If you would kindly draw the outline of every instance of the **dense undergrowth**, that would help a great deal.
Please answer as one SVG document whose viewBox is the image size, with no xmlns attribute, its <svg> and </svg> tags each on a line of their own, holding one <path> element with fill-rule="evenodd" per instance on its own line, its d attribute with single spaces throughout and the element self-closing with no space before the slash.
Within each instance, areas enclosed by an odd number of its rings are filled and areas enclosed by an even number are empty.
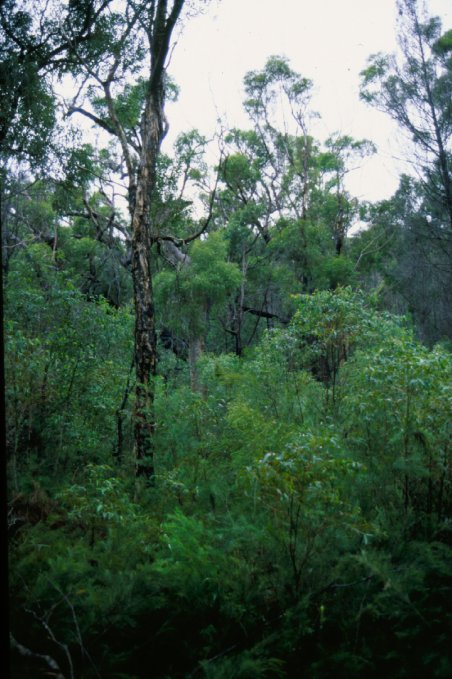
<svg viewBox="0 0 452 679">
<path fill-rule="evenodd" d="M 126 400 L 131 356 L 129 311 L 88 300 L 49 265 L 44 273 L 47 284 L 27 275 L 27 259 L 18 258 L 10 276 L 6 301 L 8 437 L 13 453 L 10 462 L 10 553 L 11 631 L 16 643 L 54 660 L 66 677 L 253 679 L 260 677 L 449 677 L 452 671 L 448 632 L 450 628 L 450 354 L 441 346 L 425 349 L 402 320 L 375 310 L 375 300 L 346 288 L 293 299 L 297 311 L 288 327 L 271 330 L 241 358 L 231 354 L 205 354 L 198 362 L 197 389 L 193 389 L 187 364 L 162 347 L 156 387 L 156 483 L 151 489 L 134 481 L 131 447 L 131 395 Z M 47 668 L 45 659 L 11 653 L 15 678 L 37 676 Z M 124 443 L 118 451 L 118 422 Z"/>
</svg>

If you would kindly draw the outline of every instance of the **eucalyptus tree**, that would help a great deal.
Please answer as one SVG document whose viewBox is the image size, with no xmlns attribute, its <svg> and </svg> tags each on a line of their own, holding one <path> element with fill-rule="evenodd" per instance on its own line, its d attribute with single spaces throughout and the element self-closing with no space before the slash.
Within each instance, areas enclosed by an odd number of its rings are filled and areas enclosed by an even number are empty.
<svg viewBox="0 0 452 679">
<path fill-rule="evenodd" d="M 286 315 L 280 304 L 271 261 L 273 255 L 271 243 L 276 231 L 276 225 L 289 218 L 303 220 L 308 206 L 313 139 L 308 135 L 309 110 L 312 82 L 292 70 L 287 59 L 279 56 L 270 56 L 262 69 L 249 72 L 244 77 L 245 100 L 244 107 L 251 121 L 251 130 L 232 129 L 224 137 L 224 157 L 220 169 L 221 189 L 216 202 L 218 222 L 227 224 L 231 256 L 241 268 L 242 280 L 234 302 L 230 303 L 229 318 L 224 320 L 224 331 L 234 338 L 234 350 L 240 356 L 244 347 L 255 338 L 261 319 L 269 326 Z"/>
<path fill-rule="evenodd" d="M 246 98 L 244 107 L 253 123 L 255 132 L 266 154 L 266 164 L 261 181 L 265 184 L 266 197 L 270 210 L 281 217 L 287 207 L 291 209 L 301 218 L 306 215 L 309 186 L 310 155 L 312 148 L 312 140 L 309 136 L 309 120 L 316 116 L 309 108 L 313 83 L 291 69 L 287 59 L 273 55 L 267 61 L 263 70 L 246 73 L 244 80 Z"/>
<path fill-rule="evenodd" d="M 440 18 L 424 15 L 417 0 L 399 0 L 399 51 L 397 55 L 376 54 L 371 57 L 367 69 L 362 72 L 362 99 L 390 115 L 409 136 L 412 144 L 409 158 L 417 178 L 402 177 L 399 188 L 394 198 L 392 228 L 397 231 L 398 246 L 395 257 L 388 257 L 385 275 L 397 300 L 397 305 L 411 312 L 421 337 L 431 343 L 452 334 L 449 297 L 452 243 L 452 31 L 443 32 Z"/>
<path fill-rule="evenodd" d="M 357 168 L 355 164 L 376 151 L 374 144 L 368 140 L 356 140 L 348 135 L 341 135 L 336 133 L 326 140 L 325 144 L 327 151 L 322 157 L 323 172 L 327 177 L 326 184 L 330 200 L 325 202 L 330 203 L 329 208 L 331 213 L 328 220 L 330 225 L 334 242 L 336 255 L 341 255 L 346 235 L 358 210 L 358 201 L 350 196 L 345 187 L 345 178 L 350 171 Z"/>
<path fill-rule="evenodd" d="M 2 233 L 2 264 L 7 266 L 4 245 L 9 245 L 9 236 L 4 232 L 8 226 L 5 219 L 9 212 L 12 186 L 16 181 L 9 171 L 12 165 L 16 166 L 24 161 L 30 166 L 42 166 L 48 155 L 51 137 L 57 118 L 54 84 L 57 76 L 70 68 L 73 64 L 74 48 L 88 48 L 94 37 L 95 29 L 112 0 L 81 0 L 77 2 L 62 3 L 51 0 L 42 3 L 29 0 L 1 0 L 0 5 L 0 225 Z M 3 338 L 3 315 L 0 320 L 0 333 Z M 3 290 L 2 267 L 0 271 L 0 289 Z"/>
<path fill-rule="evenodd" d="M 56 102 L 54 94 L 54 77 L 75 67 L 75 54 L 77 50 L 89 51 L 99 38 L 99 26 L 105 19 L 106 12 L 113 0 L 82 0 L 78 2 L 61 3 L 53 1 L 40 3 L 30 1 L 4 0 L 0 5 L 0 149 L 3 159 L 13 156 L 38 162 L 45 153 L 56 118 Z"/>
<path fill-rule="evenodd" d="M 19 3 L 8 0 L 0 8 L 3 97 L 0 116 L 0 138 L 2 158 L 38 162 L 46 152 L 57 116 L 56 87 L 59 78 L 68 75 L 74 86 L 74 96 L 66 107 L 65 123 L 70 113 L 82 113 L 116 140 L 119 152 L 113 151 L 107 159 L 111 173 L 123 174 L 127 180 L 129 216 L 130 223 L 126 234 L 131 246 L 130 268 L 132 273 L 136 317 L 135 330 L 136 403 L 135 440 L 138 474 L 153 475 L 152 452 L 152 381 L 156 368 L 156 335 L 150 252 L 152 243 L 151 226 L 151 205 L 157 182 L 157 165 L 161 144 L 168 127 L 164 111 L 164 103 L 170 89 L 165 67 L 170 48 L 171 38 L 184 6 L 184 0 L 148 0 L 114 3 L 110 0 L 84 0 L 65 4 L 62 12 L 59 2 Z M 110 228 L 104 229 L 101 221 L 104 204 L 97 199 L 94 205 L 85 199 L 91 177 L 81 177 L 83 173 L 92 175 L 95 164 L 88 146 L 68 152 L 64 180 L 58 183 L 63 190 L 73 183 L 76 195 L 83 188 L 83 208 L 103 241 L 124 224 L 112 208 L 106 221 Z M 79 197 L 73 199 L 67 194 L 55 198 L 66 203 L 61 210 L 76 220 L 82 216 Z M 94 104 L 85 109 L 82 101 L 88 97 Z"/>
<path fill-rule="evenodd" d="M 422 17 L 416 0 L 398 0 L 399 16 L 399 40 L 400 50 L 398 55 L 376 54 L 370 57 L 368 66 L 362 73 L 362 85 L 361 96 L 365 101 L 387 113 L 408 133 L 414 145 L 413 165 L 418 172 L 428 198 L 443 207 L 449 235 L 452 229 L 452 175 L 451 146 L 452 122 L 452 34 L 450 30 L 443 34 L 440 19 L 436 17 Z"/>
<path fill-rule="evenodd" d="M 291 294 L 349 283 L 350 263 L 343 257 L 346 234 L 358 210 L 358 202 L 350 197 L 345 188 L 345 178 L 355 163 L 373 151 L 371 142 L 337 134 L 322 145 L 310 134 L 311 121 L 318 115 L 310 109 L 312 82 L 294 71 L 285 57 L 271 56 L 262 69 L 246 73 L 244 80 L 245 98 L 244 107 L 252 123 L 250 130 L 232 130 L 225 136 L 224 159 L 221 166 L 221 191 L 217 199 L 218 220 L 227 224 L 231 258 L 242 268 L 242 282 L 224 325 L 225 332 L 234 337 L 234 349 L 240 356 L 243 348 L 257 337 L 259 322 L 264 321 L 268 327 L 279 322 L 286 323 L 292 312 Z"/>
<path fill-rule="evenodd" d="M 9 246 L 11 203 L 17 195 L 18 183 L 24 187 L 38 175 L 56 149 L 52 138 L 58 119 L 58 107 L 55 87 L 59 79 L 75 67 L 77 49 L 87 52 L 100 40 L 98 27 L 103 21 L 112 0 L 85 0 L 63 4 L 54 0 L 43 2 L 4 0 L 0 4 L 0 222 L 2 233 L 2 250 Z"/>
<path fill-rule="evenodd" d="M 452 335 L 452 311 L 450 301 L 450 282 L 452 271 L 452 242 L 445 237 L 444 212 L 426 196 L 422 183 L 407 175 L 402 175 L 398 189 L 391 198 L 368 207 L 363 216 L 369 227 L 352 238 L 351 253 L 361 285 L 365 288 L 378 288 L 380 299 L 386 308 L 397 314 L 408 313 L 413 320 L 418 336 L 430 346 L 440 340 L 448 340 Z M 431 236 L 436 232 L 444 237 L 435 239 Z"/>
<path fill-rule="evenodd" d="M 103 33 L 98 52 L 77 50 L 80 88 L 68 108 L 67 115 L 81 114 L 108 133 L 116 143 L 117 173 L 127 182 L 127 201 L 130 219 L 129 229 L 131 252 L 130 268 L 132 276 L 135 314 L 135 339 L 134 358 L 136 377 L 134 427 L 134 443 L 137 475 L 153 480 L 154 464 L 153 436 L 155 428 L 153 413 L 154 383 L 157 367 L 157 337 L 151 247 L 156 243 L 172 244 L 172 256 L 183 260 L 180 247 L 195 239 L 208 227 L 209 216 L 189 235 L 184 237 L 161 233 L 158 211 L 154 204 L 159 188 L 159 163 L 162 142 L 168 130 L 168 122 L 165 115 L 165 102 L 174 90 L 166 69 L 173 35 L 183 15 L 187 16 L 197 8 L 184 0 L 143 0 L 139 2 L 125 0 L 121 6 L 109 12 L 108 20 L 101 27 Z"/>
</svg>

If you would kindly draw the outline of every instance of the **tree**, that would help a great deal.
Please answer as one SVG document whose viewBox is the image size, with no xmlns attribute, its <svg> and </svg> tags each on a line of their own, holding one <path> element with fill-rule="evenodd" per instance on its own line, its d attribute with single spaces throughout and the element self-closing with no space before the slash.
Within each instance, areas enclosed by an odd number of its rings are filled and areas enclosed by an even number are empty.
<svg viewBox="0 0 452 679">
<path fill-rule="evenodd" d="M 409 313 L 415 325 L 417 334 L 423 341 L 431 345 L 440 340 L 450 338 L 452 334 L 452 311 L 450 303 L 450 289 L 452 241 L 445 236 L 444 213 L 426 194 L 421 183 L 410 176 L 402 175 L 398 189 L 391 199 L 369 206 L 363 217 L 369 224 L 369 228 L 356 235 L 352 240 L 352 256 L 356 261 L 356 267 L 364 287 L 378 287 L 382 305 L 396 313 Z"/>
<path fill-rule="evenodd" d="M 85 81 L 89 80 L 92 111 L 77 104 L 77 96 L 68 108 L 68 114 L 80 113 L 112 135 L 119 144 L 121 160 L 118 169 L 127 180 L 127 195 L 130 217 L 131 267 L 134 295 L 135 319 L 135 366 L 136 378 L 134 434 L 137 475 L 152 479 L 154 475 L 153 450 L 153 437 L 155 426 L 153 415 L 154 389 L 153 384 L 157 368 L 157 342 L 151 249 L 152 245 L 163 241 L 171 243 L 178 256 L 183 257 L 178 248 L 197 238 L 208 226 L 210 215 L 205 219 L 197 231 L 186 237 L 178 237 L 161 233 L 161 221 L 153 206 L 159 188 L 158 165 L 161 145 L 168 128 L 164 110 L 165 100 L 174 89 L 166 71 L 166 61 L 169 54 L 172 35 L 184 7 L 184 0 L 147 0 L 137 5 L 131 1 L 125 4 L 124 11 L 112 13 L 111 20 L 107 25 L 97 54 L 78 52 L 80 70 Z M 135 85 L 123 84 L 130 75 L 136 76 Z M 91 96 L 94 90 L 101 93 L 100 97 Z M 143 59 L 146 65 L 143 71 L 141 66 Z"/>
<path fill-rule="evenodd" d="M 412 314 L 421 337 L 431 343 L 451 334 L 449 293 L 450 281 L 450 260 L 452 249 L 452 158 L 451 154 L 452 130 L 452 31 L 443 34 L 440 19 L 422 14 L 417 0 L 398 0 L 400 48 L 398 55 L 373 55 L 366 70 L 362 72 L 362 98 L 391 116 L 410 137 L 413 145 L 412 164 L 418 180 L 406 176 L 402 177 L 399 188 L 393 199 L 394 205 L 376 216 L 385 223 L 391 214 L 393 233 L 397 235 L 397 251 L 386 258 L 385 275 L 393 292 L 392 307 L 400 311 L 400 305 Z"/>
<path fill-rule="evenodd" d="M 165 330 L 170 336 L 185 337 L 188 344 L 188 357 L 192 389 L 198 389 L 197 362 L 206 344 L 211 326 L 216 324 L 216 317 L 223 313 L 223 308 L 228 298 L 242 282 L 238 268 L 234 263 L 226 261 L 227 246 L 222 232 L 213 232 L 204 240 L 195 241 L 181 266 L 160 272 L 156 277 L 156 292 L 161 308 L 165 308 Z"/>
<path fill-rule="evenodd" d="M 21 158 L 36 162 L 45 154 L 51 131 L 55 123 L 55 100 L 53 94 L 52 75 L 64 72 L 74 67 L 74 53 L 76 49 L 90 50 L 90 44 L 96 41 L 96 29 L 112 0 L 83 0 L 79 2 L 70 2 L 61 7 L 61 3 L 48 2 L 41 5 L 30 2 L 19 3 L 15 0 L 4 0 L 0 7 L 0 79 L 1 87 L 0 126 L 0 149 L 3 156 Z"/>
<path fill-rule="evenodd" d="M 347 135 L 335 134 L 325 141 L 328 152 L 323 157 L 324 168 L 333 175 L 327 184 L 336 191 L 333 210 L 335 213 L 332 217 L 331 222 L 336 254 L 341 255 L 346 235 L 358 207 L 357 200 L 353 200 L 345 189 L 344 180 L 346 174 L 354 168 L 349 166 L 351 162 L 355 163 L 361 159 L 375 152 L 375 146 L 369 140 L 356 140 Z"/>
<path fill-rule="evenodd" d="M 217 198 L 217 224 L 224 224 L 230 245 L 230 256 L 242 269 L 242 282 L 223 325 L 226 333 L 233 337 L 235 354 L 241 355 L 244 348 L 256 340 L 265 322 L 268 328 L 279 322 L 286 323 L 294 310 L 291 294 L 351 284 L 353 278 L 352 263 L 344 256 L 347 232 L 358 210 L 358 201 L 351 198 L 344 188 L 344 178 L 356 162 L 374 150 L 370 142 L 336 134 L 325 142 L 323 148 L 309 134 L 309 122 L 316 114 L 309 109 L 312 82 L 292 70 L 286 58 L 271 56 L 262 69 L 246 73 L 244 80 L 246 99 L 243 105 L 251 120 L 252 130 L 232 129 L 224 138 L 224 154 L 220 177 L 222 189 Z"/>
<path fill-rule="evenodd" d="M 451 163 L 452 101 L 452 37 L 451 30 L 441 36 L 441 22 L 437 17 L 420 19 L 417 0 L 398 0 L 400 46 L 401 56 L 377 54 L 371 57 L 367 68 L 362 73 L 362 85 L 361 98 L 387 113 L 410 135 L 415 147 L 414 166 L 420 170 L 425 191 L 443 208 L 448 225 L 449 238 L 452 227 L 452 167 Z"/>
<path fill-rule="evenodd" d="M 225 157 L 221 165 L 220 177 L 223 187 L 217 201 L 217 222 L 226 224 L 231 257 L 242 270 L 242 282 L 235 299 L 229 306 L 229 316 L 224 323 L 224 331 L 234 339 L 234 351 L 240 356 L 244 348 L 258 337 L 260 320 L 269 327 L 276 321 L 287 318 L 287 306 L 281 293 L 281 282 L 286 278 L 293 278 L 293 273 L 282 272 L 275 256 L 274 238 L 278 233 L 278 226 L 292 218 L 300 224 L 306 217 L 312 180 L 313 139 L 308 135 L 308 121 L 312 114 L 308 110 L 312 82 L 292 70 L 286 58 L 272 55 L 266 62 L 263 69 L 249 72 L 244 77 L 245 100 L 244 107 L 252 123 L 252 130 L 232 129 L 225 137 Z"/>
</svg>

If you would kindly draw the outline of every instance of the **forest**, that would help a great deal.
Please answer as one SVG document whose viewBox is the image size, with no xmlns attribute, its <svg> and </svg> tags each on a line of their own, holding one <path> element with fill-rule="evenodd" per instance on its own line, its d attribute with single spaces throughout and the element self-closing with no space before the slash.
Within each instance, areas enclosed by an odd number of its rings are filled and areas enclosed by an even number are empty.
<svg viewBox="0 0 452 679">
<path fill-rule="evenodd" d="M 10 675 L 13 679 L 330 679 L 418 679 L 451 677 L 451 396 L 452 348 L 452 32 L 418 0 L 397 0 L 399 52 L 372 54 L 360 76 L 362 101 L 393 119 L 407 139 L 413 172 L 401 175 L 394 196 L 374 203 L 356 198 L 346 189 L 349 171 L 379 151 L 372 142 L 340 133 L 318 140 L 312 134 L 314 82 L 295 71 L 286 55 L 273 55 L 242 79 L 247 127 L 219 129 L 214 141 L 195 128 L 179 134 L 171 150 L 163 144 L 171 123 L 165 104 L 177 107 L 178 85 L 171 76 L 171 55 L 177 36 L 209 2 L 200 0 L 3 0 L 0 4 L 0 174 L 9 611 Z"/>
</svg>

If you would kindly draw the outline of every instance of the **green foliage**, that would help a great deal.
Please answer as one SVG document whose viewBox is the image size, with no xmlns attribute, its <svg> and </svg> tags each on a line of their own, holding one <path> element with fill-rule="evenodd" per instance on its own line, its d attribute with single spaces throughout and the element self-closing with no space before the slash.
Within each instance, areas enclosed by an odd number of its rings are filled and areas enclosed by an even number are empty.
<svg viewBox="0 0 452 679">
<path fill-rule="evenodd" d="M 192 334 L 205 332 L 208 321 L 207 315 L 214 315 L 225 303 L 228 298 L 240 284 L 241 275 L 236 265 L 227 261 L 226 245 L 222 233 L 210 233 L 208 238 L 194 242 L 190 250 L 190 265 L 184 267 L 179 271 L 172 271 L 164 270 L 155 277 L 156 296 L 158 301 L 167 308 L 165 322 L 176 330 Z"/>
<path fill-rule="evenodd" d="M 345 541 L 347 531 L 359 531 L 359 508 L 351 503 L 348 497 L 348 485 L 343 481 L 349 476 L 361 472 L 361 466 L 347 458 L 338 439 L 329 431 L 314 434 L 305 431 L 294 437 L 293 441 L 279 452 L 268 452 L 254 465 L 248 469 L 254 496 L 265 508 L 270 520 L 267 528 L 268 538 L 280 546 L 280 557 L 275 564 L 276 568 L 290 570 L 290 585 L 293 596 L 297 597 L 302 587 L 312 586 L 312 574 L 315 569 L 317 580 L 320 574 L 314 566 L 319 558 L 329 559 L 324 550 L 329 541 Z"/>
<path fill-rule="evenodd" d="M 209 606 L 213 604 L 218 596 L 219 590 L 225 587 L 225 578 L 233 565 L 214 543 L 214 534 L 198 519 L 184 515 L 179 512 L 167 520 L 162 526 L 162 540 L 169 556 L 158 559 L 154 564 L 153 569 L 159 576 L 163 583 L 193 605 Z"/>
<path fill-rule="evenodd" d="M 337 380 L 340 367 L 358 345 L 373 343 L 376 336 L 378 322 L 367 307 L 367 301 L 361 292 L 353 292 L 351 288 L 339 288 L 334 291 L 322 291 L 310 296 L 306 295 L 300 297 L 297 310 L 292 323 L 292 331 L 301 351 L 301 364 L 312 369 L 314 373 L 324 382 L 327 388 L 326 396 L 328 399 L 330 390 L 334 404 L 337 394 Z"/>
<path fill-rule="evenodd" d="M 349 258 L 334 256 L 323 257 L 319 263 L 314 278 L 315 284 L 317 289 L 335 289 L 339 287 L 345 287 L 353 284 L 356 280 L 355 272 L 353 263 Z"/>
<path fill-rule="evenodd" d="M 269 103 L 275 100 L 279 86 L 296 106 L 305 106 L 309 99 L 313 81 L 302 77 L 291 69 L 286 58 L 279 56 L 273 56 L 268 58 L 263 70 L 250 72 L 244 77 L 245 91 L 248 97 L 244 104 L 245 108 L 252 117 L 261 114 Z"/>
<path fill-rule="evenodd" d="M 450 668 L 445 633 L 450 554 L 447 542 L 450 501 L 448 434 L 450 356 L 443 348 L 430 351 L 414 341 L 411 333 L 389 316 L 377 313 L 365 295 L 341 288 L 301 297 L 291 326 L 268 332 L 259 344 L 241 358 L 230 354 L 204 355 L 199 362 L 199 391 L 192 391 L 177 371 L 156 380 L 156 487 L 134 497 L 127 465 L 112 467 L 105 450 L 94 465 L 91 452 L 83 470 L 74 462 L 71 474 L 47 484 L 51 497 L 22 483 L 23 493 L 12 505 L 13 515 L 21 516 L 26 505 L 30 523 L 21 523 L 12 545 L 14 608 L 13 625 L 21 639 L 27 624 L 34 647 L 41 647 L 44 619 L 59 642 L 65 644 L 81 676 L 91 677 L 96 671 L 82 660 L 87 653 L 100 673 L 140 677 L 152 654 L 155 676 L 183 677 L 195 671 L 206 677 L 261 676 L 337 675 L 413 676 L 418 666 L 435 676 L 446 676 Z M 59 321 L 54 317 L 53 324 L 33 340 L 32 324 L 21 330 L 13 324 L 16 350 L 37 374 L 52 352 L 66 345 L 50 343 Z M 324 396 L 330 387 L 307 372 L 321 357 L 338 355 L 335 408 L 330 407 Z M 201 273 L 210 260 L 203 241 L 193 257 Z M 63 296 L 56 283 L 58 272 L 43 270 L 61 306 Z M 80 432 L 74 404 L 67 412 L 67 431 Z M 97 304 L 84 302 L 76 295 L 78 309 L 98 310 Z M 120 347 L 118 326 L 108 340 Z M 79 396 L 77 407 L 84 407 L 87 396 Z M 30 520 L 39 507 L 41 520 Z M 34 254 L 43 269 L 43 254 Z"/>
<path fill-rule="evenodd" d="M 250 652 L 243 652 L 242 654 L 215 661 L 203 661 L 201 665 L 205 679 L 230 679 L 233 677 L 240 679 L 264 679 L 268 677 L 285 677 L 283 661 L 273 658 L 264 658 Z"/>
<path fill-rule="evenodd" d="M 445 32 L 436 42 L 433 47 L 433 49 L 436 54 L 440 54 L 444 55 L 449 53 L 452 49 L 452 29 Z"/>
<path fill-rule="evenodd" d="M 431 352 L 414 342 L 407 333 L 394 337 L 387 336 L 383 343 L 369 354 L 362 349 L 347 368 L 345 393 L 342 405 L 351 443 L 363 451 L 365 462 L 373 472 L 374 493 L 382 493 L 381 502 L 401 508 L 407 513 L 411 508 L 420 516 L 435 517 L 441 521 L 448 512 L 450 500 L 449 415 L 451 402 L 450 383 L 452 365 L 449 354 L 438 348 Z M 390 473 L 391 482 L 381 482 Z"/>
<path fill-rule="evenodd" d="M 123 482 L 118 478 L 114 476 L 114 470 L 106 465 L 94 465 L 90 463 L 85 467 L 84 474 L 86 478 L 86 485 L 76 484 L 64 489 L 56 498 L 68 507 L 67 517 L 72 521 L 80 521 L 85 525 L 97 517 L 105 526 L 123 522 L 132 507 L 127 496 L 123 494 Z"/>
<path fill-rule="evenodd" d="M 115 413 L 125 386 L 127 371 L 124 355 L 131 355 L 130 332 L 131 319 L 127 310 L 116 311 L 104 301 L 88 302 L 72 283 L 65 279 L 50 249 L 37 243 L 12 259 L 5 298 L 6 342 L 6 373 L 9 433 L 8 442 L 16 491 L 21 484 L 19 469 L 38 475 L 51 476 L 61 469 L 74 468 L 81 464 L 110 456 L 115 429 Z"/>
<path fill-rule="evenodd" d="M 146 604 L 138 593 L 147 587 L 147 566 L 152 558 L 152 547 L 158 539 L 159 529 L 153 518 L 143 512 L 143 508 L 130 499 L 129 482 L 117 477 L 116 471 L 106 465 L 97 466 L 90 463 L 75 484 L 63 486 L 53 502 L 53 511 L 46 520 L 28 528 L 12 548 L 11 559 L 15 566 L 11 584 L 17 600 L 23 600 L 30 611 L 25 618 L 13 615 L 13 622 L 21 635 L 26 634 L 21 625 L 29 625 L 38 644 L 42 634 L 50 630 L 57 640 L 68 645 L 68 655 L 84 675 L 93 676 L 93 672 L 108 673 L 112 662 L 119 665 L 128 654 L 125 649 L 112 650 L 102 645 L 96 649 L 90 643 L 97 636 L 108 635 L 111 629 L 126 636 L 133 632 L 137 618 Z M 95 664 L 90 652 L 94 652 L 96 660 Z"/>
<path fill-rule="evenodd" d="M 245 76 L 246 103 L 252 129 L 225 132 L 215 191 L 209 189 L 213 172 L 206 160 L 208 140 L 195 129 L 178 136 L 172 154 L 159 154 L 149 214 L 152 280 L 160 345 L 149 416 L 155 466 L 155 486 L 149 487 L 135 480 L 133 323 L 129 220 L 119 198 L 124 160 L 114 143 L 106 149 L 73 136 L 59 151 L 51 179 L 36 172 L 55 128 L 53 76 L 94 74 L 98 84 L 110 79 L 112 102 L 134 165 L 139 153 L 139 126 L 149 83 L 140 71 L 145 57 L 142 27 L 157 30 L 156 8 L 167 3 L 127 3 L 126 12 L 103 0 L 69 2 L 61 19 L 52 0 L 35 13 L 8 0 L 2 7 L 5 104 L 0 117 L 1 158 L 18 169 L 2 185 L 3 248 L 10 552 L 11 630 L 29 656 L 12 651 L 17 676 L 41 676 L 44 657 L 55 659 L 64 677 L 195 678 L 217 679 L 289 677 L 446 677 L 450 675 L 450 457 L 451 357 L 446 344 L 431 345 L 449 334 L 445 291 L 449 254 L 444 155 L 422 167 L 423 183 L 404 176 L 393 199 L 362 206 L 345 191 L 345 177 L 353 164 L 375 150 L 369 142 L 336 133 L 322 144 L 309 134 L 311 82 L 292 70 L 287 59 L 276 56 Z M 414 25 L 415 0 L 399 0 L 406 9 L 402 68 L 390 57 L 374 56 L 363 74 L 363 98 L 382 107 L 408 125 L 419 149 L 439 140 L 420 124 L 433 120 L 431 104 L 416 84 L 430 85 L 439 133 L 446 139 L 450 126 L 450 37 L 435 19 Z M 112 133 L 111 109 L 91 82 L 86 93 L 101 128 Z M 347 233 L 358 214 L 371 227 L 350 240 Z M 168 77 L 159 95 L 176 96 L 176 87 Z M 413 325 L 382 310 L 409 311 Z M 414 330 L 429 340 L 430 349 L 416 341 Z M 141 30 L 123 30 L 132 16 Z M 209 211 L 207 220 L 198 216 L 202 205 Z"/>
<path fill-rule="evenodd" d="M 249 164 L 248 160 L 244 155 L 238 154 L 234 154 L 228 156 L 223 165 L 223 177 L 226 184 L 233 190 L 248 189 L 252 189 L 259 177 L 257 169 L 255 169 Z"/>
</svg>

